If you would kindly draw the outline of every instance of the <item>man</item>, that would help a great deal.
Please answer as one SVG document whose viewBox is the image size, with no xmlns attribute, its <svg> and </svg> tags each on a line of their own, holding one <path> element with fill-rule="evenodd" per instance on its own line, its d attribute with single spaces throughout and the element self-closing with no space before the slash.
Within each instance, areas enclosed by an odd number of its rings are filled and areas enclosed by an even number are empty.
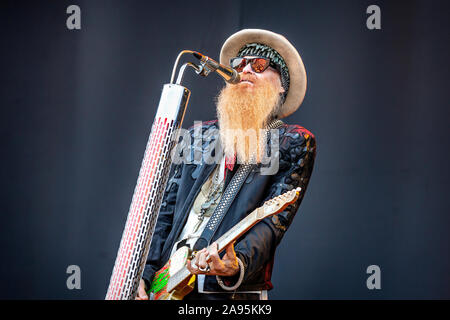
<svg viewBox="0 0 450 320">
<path fill-rule="evenodd" d="M 217 164 L 185 162 L 173 165 L 153 236 L 147 262 L 137 295 L 138 300 L 148 299 L 146 292 L 156 272 L 166 263 L 178 247 L 186 245 L 199 251 L 187 266 L 190 272 L 197 275 L 196 287 L 184 299 L 267 299 L 267 290 L 272 289 L 271 276 L 275 250 L 292 221 L 306 190 L 312 171 L 316 150 L 314 136 L 307 130 L 297 125 L 287 125 L 278 120 L 292 114 L 300 105 L 304 98 L 306 87 L 306 73 L 299 54 L 286 38 L 273 32 L 257 29 L 246 29 L 232 35 L 223 45 L 220 56 L 220 63 L 230 65 L 240 73 L 241 83 L 224 87 L 218 96 L 217 105 L 218 121 L 205 122 L 190 129 L 193 140 L 201 143 L 190 145 L 189 153 L 200 152 L 204 157 L 212 142 L 218 142 L 225 152 Z M 299 199 L 276 216 L 264 219 L 227 247 L 223 254 L 218 254 L 215 241 L 247 215 L 266 201 L 297 187 L 301 188 Z M 231 197 L 221 198 L 233 177 L 241 174 L 240 167 L 254 163 L 237 193 Z M 228 209 L 209 240 L 205 240 L 205 227 L 215 213 L 217 206 L 226 203 Z M 271 161 L 277 161 L 276 171 L 269 174 L 263 174 L 263 160 L 273 143 L 278 143 L 279 151 L 270 153 Z M 268 128 L 278 128 L 279 140 L 265 133 Z M 208 138 L 215 129 L 220 135 L 215 139 Z M 254 132 L 252 137 L 248 138 L 248 132 Z M 196 139 L 200 133 L 204 140 Z"/>
</svg>

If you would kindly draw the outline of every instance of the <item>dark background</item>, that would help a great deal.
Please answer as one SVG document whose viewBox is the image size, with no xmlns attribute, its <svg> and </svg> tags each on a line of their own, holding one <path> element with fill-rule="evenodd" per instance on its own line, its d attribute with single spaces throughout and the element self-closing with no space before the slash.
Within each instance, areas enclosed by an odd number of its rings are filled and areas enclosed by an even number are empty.
<svg viewBox="0 0 450 320">
<path fill-rule="evenodd" d="M 308 191 L 295 220 L 278 249 L 273 274 L 274 289 L 268 294 L 271 299 L 450 299 L 449 139 L 449 5 L 446 1 L 163 1 L 2 1 L 0 8 L 1 57 L 0 61 L 1 159 L 0 299 L 103 299 L 106 293 L 143 155 L 163 84 L 168 83 L 176 56 L 183 49 L 197 50 L 218 59 L 221 46 L 228 36 L 243 28 L 264 28 L 283 34 L 294 44 L 302 56 L 308 73 L 308 88 L 304 104 L 286 122 L 303 126 L 316 134 L 318 149 L 315 167 Z M 183 126 L 188 128 L 194 120 L 215 119 L 214 97 L 223 83 L 215 74 L 202 79 L 190 71 L 183 83 L 193 92 Z M 81 7 L 81 30 L 68 30 L 66 8 L 73 3 Z M 66 268 L 73 263 L 81 267 L 81 290 L 68 290 Z M 381 7 L 381 30 L 368 30 L 366 9 L 371 3 Z M 373 264 L 381 267 L 381 290 L 368 290 L 366 268 Z"/>
</svg>

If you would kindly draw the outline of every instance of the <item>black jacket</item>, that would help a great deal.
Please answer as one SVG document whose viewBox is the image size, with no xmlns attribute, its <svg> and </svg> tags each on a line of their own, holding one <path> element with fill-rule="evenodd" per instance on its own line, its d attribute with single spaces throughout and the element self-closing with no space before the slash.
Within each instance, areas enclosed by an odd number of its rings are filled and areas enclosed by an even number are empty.
<svg viewBox="0 0 450 320">
<path fill-rule="evenodd" d="M 242 261 L 245 267 L 244 279 L 238 290 L 272 290 L 271 275 L 275 250 L 293 219 L 303 198 L 312 172 L 316 152 L 315 137 L 307 130 L 299 125 L 284 125 L 279 129 L 280 153 L 278 173 L 271 175 L 261 175 L 259 166 L 250 173 L 213 237 L 212 242 L 217 239 L 241 220 L 248 214 L 268 200 L 296 187 L 302 187 L 299 199 L 284 211 L 275 216 L 267 218 L 258 223 L 239 239 L 235 242 L 235 250 L 237 255 Z M 172 166 L 157 222 L 143 275 L 144 280 L 150 283 L 156 271 L 160 269 L 168 261 L 172 249 L 187 220 L 188 215 L 195 199 L 202 186 L 215 168 L 215 164 L 208 164 L 202 162 L 197 164 L 188 164 L 184 163 Z M 206 276 L 204 290 L 209 291 L 224 291 L 217 283 L 215 276 Z M 201 123 L 201 133 L 209 132 L 218 127 L 217 121 L 210 121 Z M 190 152 L 205 152 L 209 142 L 204 140 L 201 145 L 190 144 Z M 235 164 L 233 171 L 227 170 L 225 184 L 229 182 L 237 167 Z M 194 142 L 194 135 L 200 132 L 192 127 L 188 131 Z"/>
</svg>

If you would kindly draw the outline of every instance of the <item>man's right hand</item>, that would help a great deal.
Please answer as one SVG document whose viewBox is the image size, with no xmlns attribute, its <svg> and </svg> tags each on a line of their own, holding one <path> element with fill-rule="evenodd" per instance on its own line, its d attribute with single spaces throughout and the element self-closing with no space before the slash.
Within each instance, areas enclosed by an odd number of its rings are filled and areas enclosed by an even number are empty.
<svg viewBox="0 0 450 320">
<path fill-rule="evenodd" d="M 149 298 L 146 292 L 146 287 L 145 283 L 143 279 L 140 279 L 140 282 L 138 290 L 136 297 L 136 300 L 148 300 Z"/>
</svg>

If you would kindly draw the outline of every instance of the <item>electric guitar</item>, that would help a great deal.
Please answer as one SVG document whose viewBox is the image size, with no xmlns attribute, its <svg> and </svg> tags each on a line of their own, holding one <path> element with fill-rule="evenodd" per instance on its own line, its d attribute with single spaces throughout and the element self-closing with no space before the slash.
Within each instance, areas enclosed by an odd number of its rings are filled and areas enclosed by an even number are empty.
<svg viewBox="0 0 450 320">
<path fill-rule="evenodd" d="M 181 300 L 189 293 L 193 290 L 196 276 L 190 273 L 186 266 L 188 259 L 192 259 L 194 255 L 188 246 L 180 248 L 172 255 L 167 263 L 161 269 L 156 272 L 148 293 L 151 300 Z M 274 215 L 282 211 L 289 205 L 295 202 L 299 196 L 301 188 L 296 188 L 272 199 L 265 202 L 264 205 L 254 210 L 237 224 L 216 241 L 219 253 L 225 249 L 225 247 L 237 239 L 252 227 L 264 218 Z"/>
</svg>

